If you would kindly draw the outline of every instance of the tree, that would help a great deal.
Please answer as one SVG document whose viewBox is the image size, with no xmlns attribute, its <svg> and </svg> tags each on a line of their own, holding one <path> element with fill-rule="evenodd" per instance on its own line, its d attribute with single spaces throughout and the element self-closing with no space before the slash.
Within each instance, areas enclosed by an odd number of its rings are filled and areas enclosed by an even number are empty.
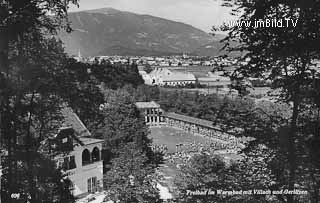
<svg viewBox="0 0 320 203">
<path fill-rule="evenodd" d="M 306 134 L 310 122 L 301 122 L 307 113 L 317 111 L 318 106 L 315 106 L 315 98 L 309 92 L 318 92 L 319 90 L 315 82 L 319 80 L 319 76 L 313 69 L 313 61 L 319 57 L 319 46 L 320 38 L 319 34 L 320 28 L 319 24 L 320 20 L 319 11 L 320 5 L 319 1 L 310 0 L 306 2 L 281 0 L 273 1 L 264 0 L 258 1 L 236 0 L 232 1 L 225 1 L 225 6 L 233 6 L 234 14 L 240 13 L 239 20 L 253 23 L 260 19 L 265 23 L 271 19 L 283 20 L 281 21 L 287 25 L 282 27 L 269 26 L 238 26 L 230 28 L 229 33 L 225 40 L 226 44 L 225 48 L 229 51 L 238 51 L 243 53 L 239 60 L 244 64 L 237 69 L 231 77 L 237 79 L 242 79 L 249 76 L 262 78 L 267 80 L 271 80 L 273 89 L 277 89 L 280 93 L 276 95 L 278 100 L 290 104 L 291 108 L 290 122 L 277 123 L 278 133 L 267 134 L 268 138 L 263 136 L 259 136 L 259 141 L 254 143 L 269 142 L 268 147 L 277 148 L 276 153 L 283 158 L 281 166 L 284 168 L 280 171 L 280 167 L 273 165 L 276 172 L 282 172 L 282 176 L 278 180 L 279 187 L 286 187 L 291 190 L 295 188 L 310 188 L 310 192 L 315 195 L 309 200 L 316 202 L 319 200 L 319 182 L 309 183 L 300 179 L 302 174 L 307 173 L 311 176 L 315 175 L 316 170 L 310 171 L 310 165 L 303 162 L 302 159 L 310 156 L 309 148 L 305 143 L 305 139 L 310 135 Z M 292 195 L 288 195 L 280 200 L 284 202 L 294 202 L 296 198 Z M 318 132 L 313 130 L 311 134 L 314 138 L 319 136 Z M 280 148 L 279 139 L 283 141 L 281 145 L 285 148 Z M 233 42 L 237 42 L 235 46 Z M 311 168 L 315 168 L 314 164 Z"/>
<path fill-rule="evenodd" d="M 147 127 L 144 122 L 144 121 L 135 105 L 133 97 L 127 90 L 122 88 L 117 90 L 105 90 L 104 92 L 106 99 L 106 103 L 103 109 L 104 121 L 103 125 L 101 127 L 97 136 L 105 140 L 104 148 L 109 149 L 113 153 L 117 154 L 119 149 L 127 143 L 133 142 L 140 145 L 144 149 L 148 148 L 150 141 L 147 137 L 149 132 Z M 104 161 L 108 162 L 107 160 Z"/>
<path fill-rule="evenodd" d="M 159 200 L 157 189 L 155 189 L 154 184 L 157 179 L 155 170 L 162 160 L 162 156 L 155 152 L 151 148 L 151 141 L 148 137 L 149 131 L 145 123 L 144 119 L 135 105 L 134 94 L 135 90 L 130 86 L 126 86 L 117 90 L 105 90 L 106 103 L 103 108 L 104 122 L 97 134 L 97 137 L 105 140 L 103 148 L 103 156 L 105 168 L 104 182 L 106 187 L 105 189 L 111 193 L 107 196 L 114 200 L 120 200 L 126 202 L 158 202 Z M 130 178 L 134 177 L 134 184 L 130 185 Z M 111 163 L 111 167 L 109 170 L 106 166 Z"/>
<path fill-rule="evenodd" d="M 177 185 L 179 192 L 178 202 L 184 203 L 191 202 L 205 203 L 208 202 L 250 202 L 254 203 L 259 202 L 277 202 L 271 195 L 257 195 L 254 190 L 263 189 L 272 185 L 273 181 L 268 169 L 264 160 L 268 158 L 267 154 L 263 154 L 267 151 L 260 147 L 258 150 L 260 151 L 259 156 L 253 157 L 245 157 L 240 161 L 232 161 L 228 163 L 223 160 L 222 157 L 203 154 L 196 155 L 191 158 L 190 162 L 180 168 L 178 176 L 175 179 L 175 184 Z M 243 191 L 248 193 L 238 194 L 222 194 L 218 191 Z M 197 191 L 204 193 L 197 196 Z"/>
<path fill-rule="evenodd" d="M 94 75 L 97 79 L 99 81 L 103 83 L 102 87 L 105 89 L 117 89 L 129 84 L 134 87 L 136 87 L 144 83 L 143 79 L 142 78 L 139 74 L 138 69 L 136 64 L 130 64 L 132 65 L 124 64 L 126 65 L 120 64 L 116 65 L 106 64 L 95 64 L 91 69 L 92 75 Z"/>
<path fill-rule="evenodd" d="M 5 188 L 9 185 L 7 175 L 10 174 L 6 171 L 8 168 L 4 166 L 3 185 L 6 187 L 2 189 L 4 193 L 3 198 L 2 197 L 3 202 L 8 202 L 10 201 L 20 203 L 29 202 L 47 202 L 45 203 L 57 202 L 61 203 L 66 202 L 73 202 L 76 200 L 70 192 L 71 185 L 72 185 L 71 181 L 67 178 L 65 174 L 62 174 L 60 170 L 55 170 L 57 164 L 48 157 L 44 157 L 41 153 L 33 153 L 32 161 L 33 163 L 31 164 L 28 156 L 29 152 L 25 152 L 26 154 L 19 153 L 18 158 L 20 166 L 15 169 L 14 175 L 18 177 L 16 181 L 17 187 L 13 188 L 14 192 L 10 194 L 11 199 L 7 196 L 8 193 L 5 191 L 9 188 Z M 25 178 L 31 176 L 33 179 L 32 184 L 30 184 L 30 179 Z M 3 161 L 4 164 L 6 164 L 6 157 Z M 33 166 L 37 165 L 37 167 Z"/>
<path fill-rule="evenodd" d="M 112 166 L 110 170 L 105 174 L 104 181 L 105 188 L 109 194 L 107 198 L 108 198 L 114 201 L 120 200 L 122 202 L 132 203 L 145 202 L 161 202 L 156 185 L 157 178 L 155 173 L 155 169 L 148 164 L 148 158 L 144 152 L 134 143 L 127 143 L 119 152 L 119 156 L 112 160 Z"/>
<path fill-rule="evenodd" d="M 157 154 L 151 150 L 151 140 L 148 138 L 149 130 L 145 123 L 144 119 L 139 111 L 135 105 L 135 101 L 133 93 L 134 89 L 129 86 L 116 90 L 105 90 L 104 92 L 106 99 L 106 103 L 103 108 L 104 122 L 97 133 L 97 137 L 105 140 L 104 146 L 104 150 L 110 153 L 104 161 L 107 163 L 111 160 L 110 159 L 118 156 L 118 151 L 124 146 L 128 143 L 132 142 L 140 146 L 140 148 L 147 156 L 149 160 L 149 163 L 155 164 L 159 164 L 158 159 L 158 154 Z"/>
<path fill-rule="evenodd" d="M 214 191 L 217 189 L 223 189 L 220 175 L 225 174 L 225 165 L 220 157 L 212 157 L 205 154 L 195 155 L 191 158 L 190 163 L 186 165 L 181 167 L 181 171 L 175 181 L 175 183 L 178 187 L 179 191 L 179 198 L 180 202 L 211 202 L 222 201 L 222 198 L 218 196 L 208 194 L 207 191 L 211 190 Z M 189 191 L 205 191 L 205 195 L 191 195 Z"/>
<path fill-rule="evenodd" d="M 95 132 L 103 121 L 103 115 L 100 110 L 100 105 L 104 103 L 104 96 L 102 93 L 100 86 L 102 82 L 100 80 L 100 76 L 97 76 L 90 71 L 101 68 L 105 68 L 104 66 L 96 64 L 89 64 L 77 62 L 73 59 L 66 59 L 66 61 L 63 65 L 64 68 L 62 69 L 58 79 L 58 84 L 61 89 L 68 89 L 68 91 L 62 91 L 63 96 L 75 113 L 78 115 L 81 120 L 91 132 Z"/>
<path fill-rule="evenodd" d="M 43 145 L 45 138 L 52 134 L 57 127 L 53 122 L 58 120 L 59 105 L 62 100 L 61 93 L 56 80 L 65 57 L 62 47 L 56 41 L 49 36 L 61 27 L 68 27 L 67 18 L 68 3 L 77 3 L 77 0 L 67 1 L 19 1 L 5 0 L 0 2 L 0 93 L 0 119 L 1 147 L 7 154 L 2 162 L 3 172 L 3 186 L 1 190 L 3 202 L 26 202 L 26 198 L 32 202 L 72 202 L 73 198 L 69 190 L 69 184 L 54 166 L 46 155 Z"/>
<path fill-rule="evenodd" d="M 5 86 L 1 88 L 5 97 L 1 104 L 1 146 L 7 153 L 2 164 L 4 171 L 3 187 L 1 188 L 2 198 L 4 202 L 25 202 L 26 197 L 33 202 L 42 202 L 44 193 L 53 193 L 48 198 L 47 202 L 74 202 L 69 187 L 63 186 L 69 184 L 68 180 L 64 179 L 57 168 L 52 164 L 48 165 L 51 159 L 48 154 L 45 142 L 51 135 L 57 132 L 58 124 L 62 117 L 59 113 L 59 109 L 63 99 L 60 89 L 56 80 L 56 75 L 59 74 L 58 69 L 62 67 L 65 56 L 56 40 L 52 39 L 44 39 L 37 32 L 33 33 L 23 34 L 23 40 L 10 44 L 16 48 L 10 51 L 10 71 L 4 81 Z M 50 169 L 41 167 L 42 163 L 43 164 L 53 167 Z M 13 194 L 19 194 L 20 198 L 14 200 Z M 56 193 L 54 190 L 60 190 Z"/>
<path fill-rule="evenodd" d="M 144 71 L 149 74 L 150 73 L 151 73 L 153 69 L 150 64 L 146 64 L 144 68 Z"/>
<path fill-rule="evenodd" d="M 159 87 L 155 86 L 144 85 L 143 83 L 143 85 L 139 85 L 137 88 L 134 97 L 135 95 L 135 100 L 140 101 L 159 101 L 160 94 L 160 90 Z"/>
<path fill-rule="evenodd" d="M 33 29 L 42 30 L 40 29 L 45 29 L 50 32 L 54 33 L 58 27 L 64 27 L 69 29 L 67 19 L 67 11 L 69 3 L 77 4 L 78 0 L 68 0 L 64 1 L 60 0 L 50 1 L 33 1 L 29 0 L 23 1 L 5 0 L 0 3 L 0 48 L 0 64 L 1 64 L 0 68 L 1 72 L 5 72 L 9 71 L 9 57 L 10 42 L 15 41 L 23 34 L 28 32 Z"/>
</svg>

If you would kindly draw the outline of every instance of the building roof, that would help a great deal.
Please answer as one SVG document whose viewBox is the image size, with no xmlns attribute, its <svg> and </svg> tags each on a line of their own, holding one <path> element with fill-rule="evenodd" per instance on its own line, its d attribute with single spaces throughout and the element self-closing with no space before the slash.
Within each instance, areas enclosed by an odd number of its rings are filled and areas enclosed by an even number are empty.
<svg viewBox="0 0 320 203">
<path fill-rule="evenodd" d="M 78 139 L 85 145 L 88 145 L 97 143 L 101 143 L 105 141 L 101 139 L 90 138 L 86 137 L 82 137 Z"/>
<path fill-rule="evenodd" d="M 89 137 L 92 135 L 80 119 L 73 111 L 70 107 L 65 107 L 61 109 L 61 112 L 64 118 L 63 124 L 62 124 L 61 128 L 66 128 L 70 127 L 74 130 L 76 135 L 78 138 L 83 137 Z"/>
<path fill-rule="evenodd" d="M 156 108 L 160 108 L 160 105 L 153 101 L 149 102 L 136 102 L 136 107 L 139 109 Z"/>
<path fill-rule="evenodd" d="M 206 127 L 220 131 L 223 131 L 220 128 L 216 127 L 213 126 L 213 122 L 211 121 L 205 120 L 183 115 L 174 113 L 172 112 L 168 112 L 163 115 L 169 118 L 178 120 L 194 124 Z"/>
<path fill-rule="evenodd" d="M 187 71 L 191 73 L 197 78 L 208 77 L 208 72 L 195 70 L 189 70 Z"/>
<path fill-rule="evenodd" d="M 167 68 L 158 68 L 156 69 L 150 73 L 151 77 L 161 78 L 163 82 L 167 82 L 184 81 L 194 81 L 196 80 L 195 76 L 191 73 L 189 72 L 185 72 L 177 70 L 170 70 Z"/>
<path fill-rule="evenodd" d="M 91 134 L 89 131 L 80 119 L 73 111 L 70 107 L 63 107 L 61 110 L 63 117 L 64 118 L 63 123 L 60 129 L 60 130 L 67 129 L 72 129 L 74 132 L 73 138 L 77 141 L 82 145 L 87 145 L 91 144 L 104 142 L 104 140 L 100 139 L 91 138 Z"/>
<path fill-rule="evenodd" d="M 148 74 L 144 71 L 139 71 L 139 73 L 142 77 L 145 83 L 146 84 L 150 84 L 151 85 L 152 84 L 152 80 L 149 74 Z"/>
<path fill-rule="evenodd" d="M 162 79 L 164 82 L 177 81 L 194 81 L 196 80 L 195 76 L 191 73 L 187 72 L 173 71 L 168 72 L 170 73 L 164 74 L 163 73 Z"/>
<path fill-rule="evenodd" d="M 140 75 L 147 75 L 146 71 L 142 70 L 140 70 L 138 71 Z"/>
</svg>

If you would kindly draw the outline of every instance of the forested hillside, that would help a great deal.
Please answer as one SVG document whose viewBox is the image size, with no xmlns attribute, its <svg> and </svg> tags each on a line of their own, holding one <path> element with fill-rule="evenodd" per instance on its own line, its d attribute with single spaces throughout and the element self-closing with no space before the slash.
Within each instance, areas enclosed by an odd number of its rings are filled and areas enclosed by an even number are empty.
<svg viewBox="0 0 320 203">
<path fill-rule="evenodd" d="M 125 12 L 110 8 L 92 10 L 70 13 L 69 18 L 72 24 L 73 32 L 69 33 L 61 32 L 59 36 L 65 44 L 67 53 L 75 55 L 80 51 L 85 56 L 108 55 L 121 55 L 146 56 L 154 55 L 159 56 L 177 54 L 181 54 L 187 52 L 191 53 L 192 51 L 209 43 L 219 44 L 218 40 L 201 30 L 186 24 L 148 15 L 141 15 L 129 12 Z M 216 45 L 217 48 L 221 45 Z"/>
</svg>

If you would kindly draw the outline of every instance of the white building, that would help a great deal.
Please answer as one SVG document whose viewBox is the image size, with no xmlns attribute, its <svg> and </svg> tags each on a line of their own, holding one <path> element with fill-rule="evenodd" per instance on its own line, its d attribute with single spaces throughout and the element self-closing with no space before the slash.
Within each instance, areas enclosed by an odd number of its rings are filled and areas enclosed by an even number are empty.
<svg viewBox="0 0 320 203">
<path fill-rule="evenodd" d="M 160 107 L 160 105 L 153 101 L 149 102 L 136 102 L 136 106 L 140 111 L 143 115 L 145 119 L 146 124 L 151 125 L 157 125 L 163 122 L 164 120 L 163 116 L 163 112 Z"/>
<path fill-rule="evenodd" d="M 162 86 L 179 86 L 179 85 L 183 86 L 189 84 L 194 84 L 196 83 L 196 79 L 194 75 L 193 74 L 189 72 L 179 71 L 170 70 L 167 68 L 157 68 L 154 70 L 149 74 L 151 78 L 152 82 L 152 84 Z"/>
<path fill-rule="evenodd" d="M 81 54 L 81 53 L 80 49 L 78 52 L 78 56 L 77 56 L 73 58 L 78 62 L 82 62 L 83 60 L 83 58 Z"/>
<path fill-rule="evenodd" d="M 61 167 L 73 184 L 73 194 L 76 196 L 81 196 L 96 192 L 101 190 L 103 186 L 103 163 L 101 157 L 102 146 L 103 140 L 92 138 L 91 134 L 78 117 L 70 108 L 64 108 L 62 112 L 64 116 L 65 120 L 63 125 L 56 136 L 50 140 L 51 152 L 59 167 Z"/>
</svg>

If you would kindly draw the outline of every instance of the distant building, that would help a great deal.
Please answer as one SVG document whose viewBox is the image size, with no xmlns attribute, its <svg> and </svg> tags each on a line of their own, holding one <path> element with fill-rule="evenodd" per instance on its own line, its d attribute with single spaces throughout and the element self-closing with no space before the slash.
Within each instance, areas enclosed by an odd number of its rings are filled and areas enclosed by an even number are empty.
<svg viewBox="0 0 320 203">
<path fill-rule="evenodd" d="M 183 53 L 182 58 L 184 59 L 188 59 L 189 57 L 187 53 Z"/>
<path fill-rule="evenodd" d="M 194 75 L 193 74 L 189 72 L 185 72 L 181 71 L 170 70 L 167 68 L 157 68 L 154 70 L 149 74 L 151 78 L 152 82 L 152 84 L 162 86 L 176 86 L 181 85 L 181 86 L 189 84 L 194 84 L 196 83 L 196 79 Z"/>
<path fill-rule="evenodd" d="M 160 62 L 159 65 L 165 67 L 169 66 L 170 65 L 169 62 Z"/>
<path fill-rule="evenodd" d="M 92 138 L 91 134 L 78 117 L 70 108 L 65 108 L 61 111 L 64 117 L 64 123 L 55 137 L 50 140 L 50 148 L 51 154 L 59 167 L 61 167 L 73 184 L 73 194 L 76 196 L 80 196 L 96 192 L 102 189 L 103 185 L 103 165 L 101 157 L 102 146 L 103 140 Z"/>
<path fill-rule="evenodd" d="M 80 49 L 78 52 L 78 56 L 77 56 L 73 58 L 78 62 L 82 62 L 83 60 L 83 58 L 81 54 L 81 53 Z"/>
<path fill-rule="evenodd" d="M 145 73 L 147 72 L 142 70 L 140 71 L 139 69 L 139 73 L 143 79 L 145 84 L 150 85 L 152 85 L 152 80 L 149 74 Z"/>
<path fill-rule="evenodd" d="M 210 61 L 206 61 L 202 64 L 205 66 L 212 66 L 214 64 Z"/>
<path fill-rule="evenodd" d="M 163 115 L 163 113 L 160 107 L 160 105 L 153 101 L 149 102 L 136 102 L 136 106 L 140 111 L 143 115 L 145 119 L 146 124 L 151 125 L 157 125 L 163 122 L 164 120 L 162 113 Z"/>
</svg>

